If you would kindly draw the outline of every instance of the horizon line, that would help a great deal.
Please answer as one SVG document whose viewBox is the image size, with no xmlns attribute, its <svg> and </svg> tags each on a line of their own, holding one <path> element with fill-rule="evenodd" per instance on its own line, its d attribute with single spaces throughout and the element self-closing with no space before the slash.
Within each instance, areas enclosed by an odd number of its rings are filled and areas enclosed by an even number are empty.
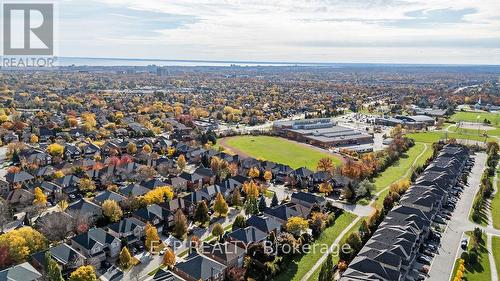
<svg viewBox="0 0 500 281">
<path fill-rule="evenodd" d="M 493 67 L 500 67 L 500 64 L 478 64 L 456 63 L 437 64 L 427 63 L 400 63 L 366 62 L 304 62 L 282 61 L 259 61 L 237 60 L 223 60 L 183 59 L 165 59 L 143 58 L 128 58 L 106 57 L 94 57 L 72 56 L 61 56 L 57 58 L 72 59 L 106 60 L 113 60 L 118 61 L 122 60 L 129 61 L 144 61 L 175 62 L 184 62 L 217 63 L 246 64 L 279 64 L 292 66 L 296 65 L 303 66 L 322 66 L 345 65 L 370 65 L 374 66 L 378 65 L 393 66 L 453 66 L 455 67 L 460 66 L 470 66 Z"/>
</svg>

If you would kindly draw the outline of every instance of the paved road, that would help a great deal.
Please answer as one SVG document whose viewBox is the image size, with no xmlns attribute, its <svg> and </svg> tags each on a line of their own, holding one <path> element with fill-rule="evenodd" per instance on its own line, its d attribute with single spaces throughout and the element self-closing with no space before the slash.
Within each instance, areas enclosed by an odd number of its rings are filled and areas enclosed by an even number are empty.
<svg viewBox="0 0 500 281">
<path fill-rule="evenodd" d="M 441 244 L 438 250 L 438 253 L 434 259 L 429 274 L 428 281 L 438 281 L 449 280 L 460 247 L 460 242 L 463 232 L 473 230 L 475 225 L 468 220 L 469 214 L 475 195 L 479 189 L 481 177 L 485 167 L 487 155 L 484 153 L 477 153 L 475 157 L 475 164 L 472 169 L 468 179 L 468 184 L 465 188 L 464 191 L 459 200 L 441 240 Z"/>
</svg>

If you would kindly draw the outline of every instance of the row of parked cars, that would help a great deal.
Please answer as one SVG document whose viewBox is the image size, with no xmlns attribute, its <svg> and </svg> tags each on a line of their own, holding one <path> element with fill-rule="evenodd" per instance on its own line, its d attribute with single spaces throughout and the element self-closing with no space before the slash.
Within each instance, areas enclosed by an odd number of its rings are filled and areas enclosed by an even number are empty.
<svg viewBox="0 0 500 281">
<path fill-rule="evenodd" d="M 418 280 L 425 280 L 429 271 L 433 259 L 437 253 L 442 239 L 442 233 L 446 227 L 447 222 L 452 218 L 452 214 L 455 209 L 459 199 L 465 188 L 465 184 L 460 180 L 449 192 L 447 201 L 439 212 L 434 218 L 429 235 L 422 245 L 416 259 L 418 263 L 423 264 L 419 269 Z M 468 161 L 464 172 L 468 175 L 470 172 L 475 161 L 471 156 Z M 467 247 L 467 241 L 465 241 L 465 247 Z M 462 240 L 462 248 L 464 243 Z"/>
</svg>

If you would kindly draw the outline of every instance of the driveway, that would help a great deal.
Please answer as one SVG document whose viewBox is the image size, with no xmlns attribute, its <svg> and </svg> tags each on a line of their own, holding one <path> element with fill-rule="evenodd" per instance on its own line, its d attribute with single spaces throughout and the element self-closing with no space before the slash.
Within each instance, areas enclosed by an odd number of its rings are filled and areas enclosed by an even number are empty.
<svg viewBox="0 0 500 281">
<path fill-rule="evenodd" d="M 460 244 L 463 232 L 471 230 L 476 226 L 468 219 L 471 207 L 472 207 L 474 198 L 479 189 L 482 174 L 485 168 L 487 155 L 484 153 L 477 153 L 475 157 L 475 163 L 468 178 L 468 183 L 459 199 L 455 209 L 443 235 L 441 241 L 441 245 L 438 250 L 438 253 L 434 259 L 429 272 L 429 276 L 428 280 L 433 281 L 438 281 L 449 280 L 455 261 L 459 254 Z"/>
</svg>

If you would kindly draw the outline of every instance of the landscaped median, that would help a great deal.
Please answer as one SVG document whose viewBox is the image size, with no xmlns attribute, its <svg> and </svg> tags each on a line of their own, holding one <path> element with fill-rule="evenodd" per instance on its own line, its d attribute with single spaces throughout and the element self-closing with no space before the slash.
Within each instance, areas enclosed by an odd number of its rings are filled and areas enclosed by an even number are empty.
<svg viewBox="0 0 500 281">
<path fill-rule="evenodd" d="M 492 200 L 491 201 L 491 210 L 493 222 L 493 227 L 497 229 L 500 229 L 500 165 L 496 172 L 496 178 L 497 176 L 496 185 L 496 192 Z"/>
<path fill-rule="evenodd" d="M 496 267 L 497 270 L 498 280 L 500 280 L 500 240 L 500 236 L 493 236 L 492 239 L 492 250 Z"/>
<path fill-rule="evenodd" d="M 451 277 L 451 281 L 459 280 L 476 281 L 480 281 L 491 280 L 491 271 L 488 254 L 488 250 L 486 246 L 487 235 L 478 229 L 473 232 L 467 232 L 466 234 L 470 237 L 467 249 L 467 251 L 462 254 L 461 258 L 456 261 L 453 273 Z M 464 260 L 463 264 L 465 268 L 461 277 L 461 279 L 456 279 L 458 271 L 460 267 L 460 259 Z"/>
<path fill-rule="evenodd" d="M 273 279 L 279 281 L 300 281 L 305 274 L 310 271 L 312 266 L 323 256 L 324 252 L 320 251 L 326 244 L 329 248 L 340 234 L 356 217 L 355 215 L 345 212 L 336 219 L 334 224 L 323 231 L 318 239 L 311 244 L 310 248 L 312 249 L 316 248 L 318 250 L 311 251 L 307 254 L 295 257 L 293 261 L 288 265 L 286 269 Z"/>
</svg>

